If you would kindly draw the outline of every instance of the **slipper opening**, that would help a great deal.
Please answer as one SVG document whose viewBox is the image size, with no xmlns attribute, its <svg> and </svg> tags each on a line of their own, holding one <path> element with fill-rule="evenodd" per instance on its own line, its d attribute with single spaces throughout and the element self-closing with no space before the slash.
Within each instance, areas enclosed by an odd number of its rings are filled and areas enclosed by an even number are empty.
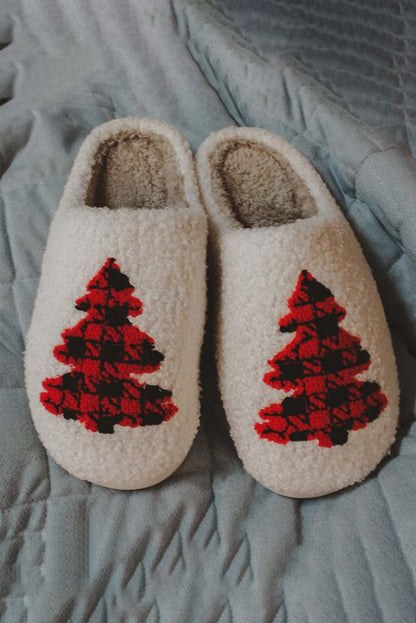
<svg viewBox="0 0 416 623">
<path fill-rule="evenodd" d="M 185 204 L 184 183 L 175 151 L 169 139 L 155 132 L 148 133 L 129 131 L 121 131 L 102 143 L 96 153 L 86 194 L 86 205 L 93 207 L 106 207 L 112 209 L 123 207 L 162 209 L 169 205 Z"/>
<path fill-rule="evenodd" d="M 312 216 L 317 213 L 316 205 L 306 185 L 289 163 L 280 153 L 258 142 L 240 138 L 220 142 L 211 154 L 211 179 L 212 189 L 221 210 L 226 212 L 231 210 L 236 220 L 246 228 L 282 225 Z"/>
</svg>

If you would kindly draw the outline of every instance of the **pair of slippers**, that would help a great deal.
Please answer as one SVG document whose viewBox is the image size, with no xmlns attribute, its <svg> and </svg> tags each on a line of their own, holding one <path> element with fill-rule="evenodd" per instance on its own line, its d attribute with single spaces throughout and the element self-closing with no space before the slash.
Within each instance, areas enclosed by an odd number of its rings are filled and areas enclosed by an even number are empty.
<svg viewBox="0 0 416 623">
<path fill-rule="evenodd" d="M 159 121 L 130 118 L 112 121 L 94 129 L 81 146 L 50 230 L 35 307 L 27 339 L 25 363 L 27 389 L 35 428 L 50 455 L 71 474 L 96 484 L 119 489 L 140 489 L 159 483 L 175 471 L 187 455 L 199 425 L 199 357 L 205 321 L 207 213 L 217 278 L 217 359 L 220 388 L 234 443 L 246 470 L 263 485 L 280 494 L 296 497 L 313 497 L 331 493 L 365 478 L 388 452 L 396 433 L 399 394 L 396 367 L 389 332 L 375 283 L 355 237 L 319 175 L 296 149 L 276 135 L 254 128 L 228 128 L 212 134 L 198 149 L 195 166 L 188 144 L 176 130 Z"/>
</svg>

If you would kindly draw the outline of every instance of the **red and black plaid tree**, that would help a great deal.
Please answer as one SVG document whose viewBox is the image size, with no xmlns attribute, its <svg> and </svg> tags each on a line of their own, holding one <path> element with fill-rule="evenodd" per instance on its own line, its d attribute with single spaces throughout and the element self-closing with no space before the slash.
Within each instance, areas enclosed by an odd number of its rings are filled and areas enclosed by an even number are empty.
<svg viewBox="0 0 416 623">
<path fill-rule="evenodd" d="M 296 332 L 294 339 L 269 362 L 273 370 L 264 375 L 264 382 L 273 388 L 294 392 L 279 403 L 269 405 L 259 412 L 262 422 L 255 423 L 255 428 L 260 437 L 282 444 L 292 441 L 318 440 L 319 446 L 330 448 L 347 442 L 349 431 L 363 428 L 378 417 L 388 402 L 377 383 L 357 379 L 356 375 L 370 367 L 370 354 L 360 346 L 360 339 L 338 326 L 346 315 L 346 310 L 336 303 L 330 290 L 315 279 L 307 270 L 302 270 L 297 285 L 288 303 L 290 312 L 279 321 L 281 332 Z"/>
<path fill-rule="evenodd" d="M 115 425 L 132 427 L 157 425 L 173 417 L 178 410 L 171 399 L 171 392 L 158 386 L 139 383 L 131 374 L 151 373 L 159 369 L 164 356 L 154 348 L 154 340 L 131 323 L 128 316 L 137 316 L 142 313 L 142 302 L 133 295 L 134 289 L 127 276 L 120 271 L 115 259 L 109 258 L 94 278 L 88 283 L 86 295 L 76 301 L 76 309 L 88 313 L 74 328 L 64 330 L 62 334 L 64 343 L 55 347 L 53 353 L 57 360 L 72 367 L 70 371 L 60 377 L 44 379 L 43 386 L 46 391 L 42 392 L 40 398 L 46 409 L 53 414 L 80 421 L 88 430 L 101 433 L 113 433 Z"/>
</svg>

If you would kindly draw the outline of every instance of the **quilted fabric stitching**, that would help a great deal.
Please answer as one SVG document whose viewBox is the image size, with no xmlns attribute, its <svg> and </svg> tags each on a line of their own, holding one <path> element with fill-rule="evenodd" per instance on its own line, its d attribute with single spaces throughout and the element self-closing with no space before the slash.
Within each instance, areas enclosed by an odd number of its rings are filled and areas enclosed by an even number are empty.
<svg viewBox="0 0 416 623">
<path fill-rule="evenodd" d="M 405 556 L 400 538 L 399 533 L 395 524 L 394 518 L 391 512 L 388 500 L 385 494 L 381 479 L 375 479 L 382 495 L 387 513 L 387 516 L 392 527 L 392 533 L 394 534 L 395 538 L 401 558 L 406 569 L 411 579 L 410 585 L 413 587 L 413 596 L 416 603 L 416 573 L 414 573 L 407 560 Z"/>
</svg>

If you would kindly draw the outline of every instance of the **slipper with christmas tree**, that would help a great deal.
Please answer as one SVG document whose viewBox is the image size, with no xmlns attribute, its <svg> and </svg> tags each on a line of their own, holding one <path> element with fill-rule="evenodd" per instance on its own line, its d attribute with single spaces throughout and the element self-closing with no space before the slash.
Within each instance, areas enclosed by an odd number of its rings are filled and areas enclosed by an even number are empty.
<svg viewBox="0 0 416 623">
<path fill-rule="evenodd" d="M 398 380 L 390 335 L 374 279 L 351 229 L 319 175 L 302 155 L 282 138 L 256 128 L 228 128 L 213 134 L 198 148 L 197 169 L 203 201 L 209 214 L 219 282 L 217 357 L 220 388 L 233 439 L 246 470 L 265 486 L 278 493 L 293 497 L 314 497 L 330 493 L 362 480 L 375 468 L 388 451 L 395 437 L 398 414 Z"/>
<path fill-rule="evenodd" d="M 80 149 L 50 229 L 34 311 L 27 339 L 25 362 L 26 382 L 33 421 L 42 442 L 52 457 L 71 474 L 96 484 L 119 489 L 139 489 L 158 483 L 175 471 L 187 454 L 197 431 L 199 419 L 198 371 L 205 312 L 205 260 L 207 229 L 205 213 L 200 205 L 192 155 L 186 142 L 177 131 L 156 120 L 127 118 L 111 121 L 95 129 L 87 138 Z"/>
</svg>

